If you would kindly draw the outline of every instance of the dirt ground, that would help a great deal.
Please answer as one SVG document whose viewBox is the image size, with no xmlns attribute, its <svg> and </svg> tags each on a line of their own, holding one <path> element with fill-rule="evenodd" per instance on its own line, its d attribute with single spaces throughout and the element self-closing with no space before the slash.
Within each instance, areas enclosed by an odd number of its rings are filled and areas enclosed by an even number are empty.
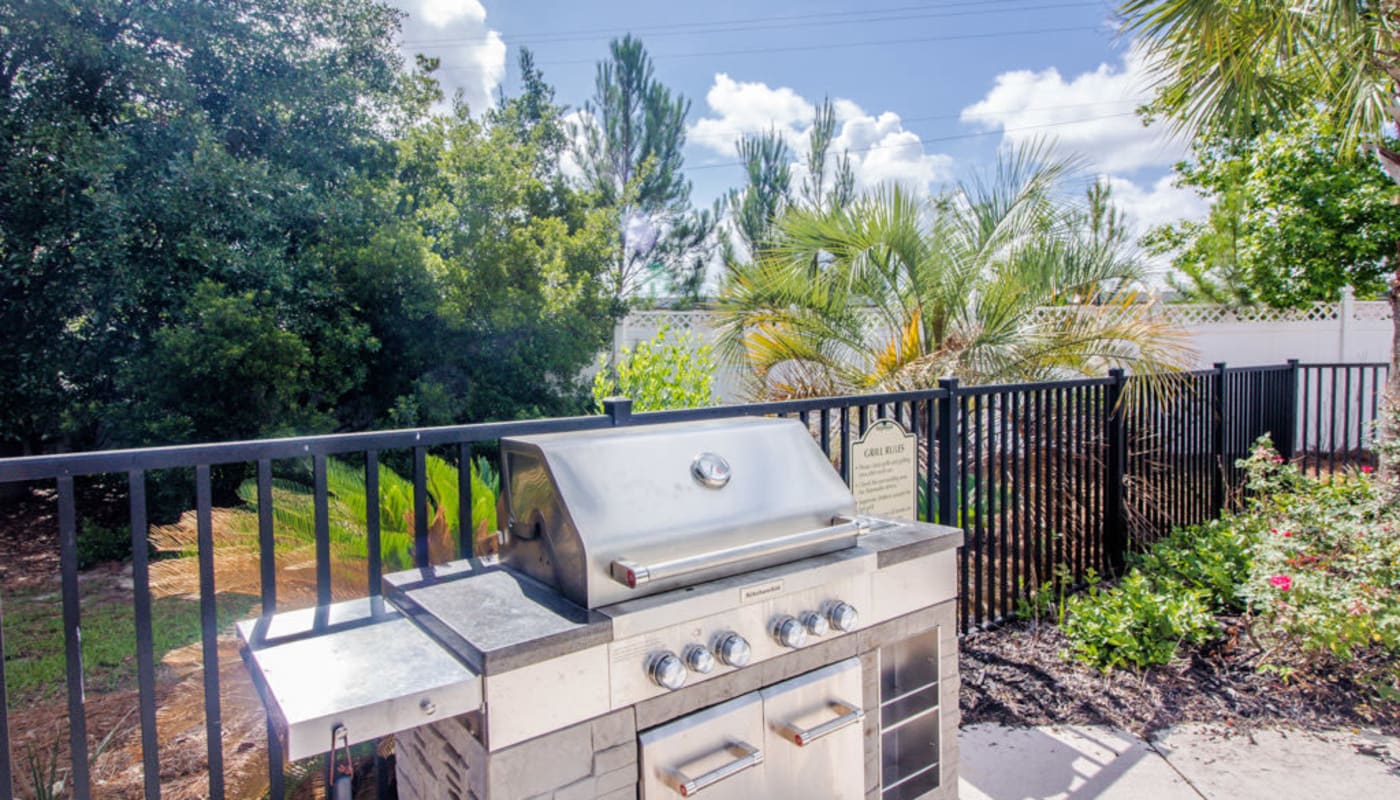
<svg viewBox="0 0 1400 800">
<path fill-rule="evenodd" d="M 160 752 L 162 797 L 193 800 L 209 796 L 200 645 L 196 644 L 168 652 L 157 666 L 156 692 L 158 744 Z M 144 797 L 138 695 L 134 687 L 107 692 L 87 691 L 84 704 L 93 796 L 117 800 Z M 259 798 L 266 790 L 267 760 L 264 715 L 231 635 L 219 637 L 221 713 L 228 798 Z M 0 506 L 0 597 L 51 590 L 56 598 L 60 588 L 56 511 L 52 493 L 38 493 Z M 66 782 L 70 762 L 67 700 L 59 690 L 52 699 L 11 707 L 9 717 L 17 797 L 34 797 L 31 775 L 37 772 L 44 781 Z M 100 594 L 105 602 L 131 603 L 129 567 L 109 562 L 80 573 L 86 592 Z M 54 613 L 61 613 L 56 599 Z"/>
<path fill-rule="evenodd" d="M 1120 671 L 1107 675 L 1061 656 L 1069 645 L 1057 627 L 1044 623 L 1014 622 L 995 630 L 970 634 L 962 639 L 960 656 L 962 721 L 965 725 L 993 722 L 1009 725 L 1112 724 L 1144 737 L 1181 722 L 1211 723 L 1241 730 L 1282 725 L 1306 729 L 1374 728 L 1391 735 L 1400 734 L 1400 703 L 1379 701 L 1361 679 L 1366 657 L 1347 668 L 1309 680 L 1286 681 L 1257 669 L 1249 646 L 1227 636 L 1224 641 L 1196 650 L 1168 666 L 1136 674 Z"/>
</svg>

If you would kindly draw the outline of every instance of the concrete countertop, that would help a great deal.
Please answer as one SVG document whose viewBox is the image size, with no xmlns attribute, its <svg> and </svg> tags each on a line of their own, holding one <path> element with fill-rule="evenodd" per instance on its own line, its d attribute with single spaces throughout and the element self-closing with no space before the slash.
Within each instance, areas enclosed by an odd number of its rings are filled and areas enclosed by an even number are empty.
<svg viewBox="0 0 1400 800">
<path fill-rule="evenodd" d="M 497 674 L 612 640 L 611 621 L 605 616 L 576 605 L 542 583 L 488 560 L 468 559 L 421 570 L 417 569 L 386 575 L 383 580 L 385 598 L 468 665 L 484 675 Z"/>
</svg>

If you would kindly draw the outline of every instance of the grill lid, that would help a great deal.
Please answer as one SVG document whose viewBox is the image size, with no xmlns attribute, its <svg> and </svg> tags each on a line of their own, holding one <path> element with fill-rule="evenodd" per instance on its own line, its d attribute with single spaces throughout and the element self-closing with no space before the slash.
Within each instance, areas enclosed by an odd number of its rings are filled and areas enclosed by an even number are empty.
<svg viewBox="0 0 1400 800">
<path fill-rule="evenodd" d="M 503 562 L 551 585 L 577 604 L 592 608 L 850 546 L 856 541 L 855 501 L 803 424 L 792 419 L 739 418 L 502 439 L 503 481 L 511 521 L 501 554 Z"/>
</svg>

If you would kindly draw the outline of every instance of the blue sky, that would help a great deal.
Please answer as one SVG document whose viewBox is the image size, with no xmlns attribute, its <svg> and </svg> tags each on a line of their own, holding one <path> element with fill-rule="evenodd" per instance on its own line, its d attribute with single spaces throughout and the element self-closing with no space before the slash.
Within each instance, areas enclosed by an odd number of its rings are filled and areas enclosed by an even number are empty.
<svg viewBox="0 0 1400 800">
<path fill-rule="evenodd" d="M 827 95 L 836 101 L 841 134 L 836 143 L 851 151 L 862 187 L 894 179 L 928 191 L 990 164 L 999 145 L 1030 137 L 1054 137 L 1060 150 L 1085 158 L 1088 173 L 1109 177 L 1120 205 L 1137 228 L 1204 213 L 1203 201 L 1170 183 L 1169 167 L 1185 150 L 1158 129 L 1145 129 L 1131 111 L 1147 97 L 1147 71 L 1129 42 L 1115 36 L 1111 3 L 1076 0 L 769 0 L 686 3 L 628 0 L 557 2 L 550 0 L 393 0 L 409 14 L 402 37 L 405 51 L 441 57 L 441 80 L 479 108 L 496 89 L 516 90 L 518 46 L 530 47 L 561 102 L 577 109 L 592 93 L 595 62 L 605 54 L 609 39 L 630 31 L 642 38 L 655 61 L 657 77 L 692 101 L 686 163 L 697 203 L 706 204 L 741 179 L 731 144 L 738 134 L 777 126 L 801 149 L 813 105 Z"/>
</svg>

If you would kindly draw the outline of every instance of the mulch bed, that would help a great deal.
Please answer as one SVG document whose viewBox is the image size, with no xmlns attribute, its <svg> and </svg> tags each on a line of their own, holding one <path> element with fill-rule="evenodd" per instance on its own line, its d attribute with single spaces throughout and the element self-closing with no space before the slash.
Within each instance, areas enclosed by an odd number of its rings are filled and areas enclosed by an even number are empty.
<svg viewBox="0 0 1400 800">
<path fill-rule="evenodd" d="M 960 664 L 962 680 L 960 698 L 963 724 L 994 723 L 1016 726 L 1067 724 L 1110 724 L 1144 737 L 1180 723 L 1209 723 L 1241 731 L 1263 727 L 1285 726 L 1312 729 L 1373 728 L 1390 735 L 1400 735 L 1400 703 L 1379 701 L 1374 690 L 1363 682 L 1364 673 L 1384 666 L 1377 656 L 1365 656 L 1325 674 L 1283 681 L 1276 675 L 1260 672 L 1255 664 L 1256 648 L 1230 637 L 1191 652 L 1169 666 L 1150 669 L 1140 674 L 1118 671 L 1106 675 L 1061 655 L 1070 645 L 1054 624 L 1017 621 L 993 630 L 971 633 L 961 640 Z"/>
</svg>

